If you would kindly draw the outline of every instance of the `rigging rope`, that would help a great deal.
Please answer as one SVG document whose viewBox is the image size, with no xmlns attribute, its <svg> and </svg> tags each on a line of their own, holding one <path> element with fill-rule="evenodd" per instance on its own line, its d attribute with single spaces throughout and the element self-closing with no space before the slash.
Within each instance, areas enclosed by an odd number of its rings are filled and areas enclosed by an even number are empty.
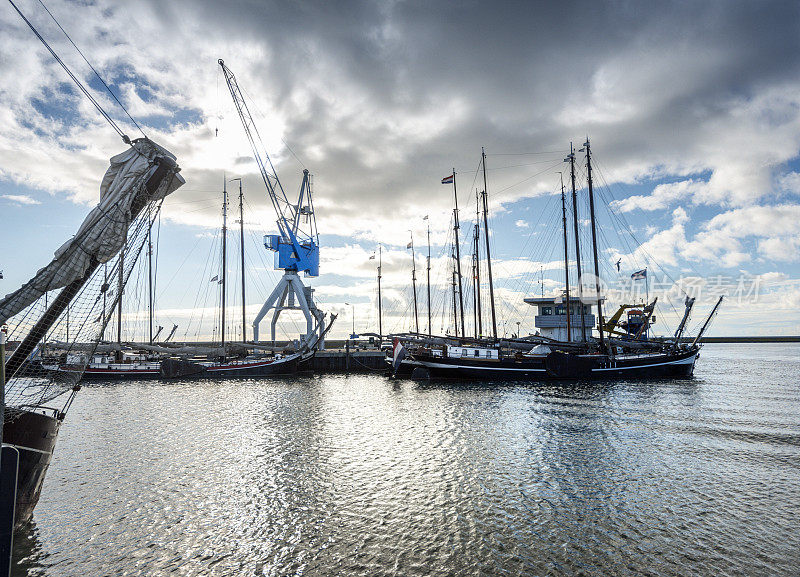
<svg viewBox="0 0 800 577">
<path fill-rule="evenodd" d="M 60 65 L 76 85 L 95 107 L 101 115 L 106 120 L 122 139 L 127 144 L 131 144 L 130 138 L 123 132 L 117 124 L 88 90 L 63 61 L 28 19 L 15 4 L 13 0 L 9 0 L 9 2 L 22 19 Z M 45 8 L 47 11 L 81 55 L 86 60 L 82 53 L 63 29 L 52 14 Z M 120 102 L 99 75 L 96 70 L 92 66 L 92 69 L 97 75 L 118 103 Z M 124 107 L 122 107 L 134 123 L 138 129 L 144 133 L 136 122 L 130 116 L 127 112 Z"/>
<path fill-rule="evenodd" d="M 112 97 L 122 109 L 131 121 L 146 139 L 147 137 L 142 128 L 130 114 L 108 85 L 90 62 L 53 15 L 44 3 L 43 0 L 39 0 L 39 2 L 58 27 L 94 73 Z"/>
<path fill-rule="evenodd" d="M 521 184 L 534 178 L 542 174 L 546 173 L 559 166 L 564 162 L 560 160 L 559 161 L 538 172 L 519 181 L 494 192 L 494 194 L 498 194 L 506 191 Z"/>
<path fill-rule="evenodd" d="M 500 156 L 518 156 L 541 155 L 545 155 L 549 154 L 562 155 L 564 151 L 556 150 L 551 151 L 528 152 L 518 153 L 498 153 L 486 154 L 487 157 Z"/>
</svg>

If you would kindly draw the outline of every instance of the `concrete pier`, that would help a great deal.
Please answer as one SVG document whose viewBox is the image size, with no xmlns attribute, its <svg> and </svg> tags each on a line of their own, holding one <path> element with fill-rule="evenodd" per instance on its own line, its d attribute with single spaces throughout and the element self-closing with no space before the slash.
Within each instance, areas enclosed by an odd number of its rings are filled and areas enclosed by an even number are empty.
<svg viewBox="0 0 800 577">
<path fill-rule="evenodd" d="M 305 363 L 302 369 L 307 370 L 312 370 L 316 373 L 328 373 L 333 372 L 374 373 L 381 372 L 385 367 L 385 353 L 377 350 L 328 349 L 321 351 L 317 351 L 314 357 Z"/>
</svg>

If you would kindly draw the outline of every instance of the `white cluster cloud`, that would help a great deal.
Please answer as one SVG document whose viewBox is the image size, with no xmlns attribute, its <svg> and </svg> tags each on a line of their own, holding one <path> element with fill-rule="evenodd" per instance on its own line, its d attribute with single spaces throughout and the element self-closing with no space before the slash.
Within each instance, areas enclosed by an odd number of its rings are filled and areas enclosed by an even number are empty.
<svg viewBox="0 0 800 577">
<path fill-rule="evenodd" d="M 772 206 L 754 206 L 735 209 L 718 214 L 702 225 L 699 232 L 689 238 L 686 231 L 688 215 L 680 206 L 673 211 L 672 226 L 655 233 L 631 253 L 610 252 L 610 260 L 622 259 L 626 266 L 634 266 L 638 263 L 657 263 L 677 267 L 682 259 L 699 267 L 708 264 L 730 268 L 750 263 L 757 255 L 777 262 L 797 262 L 800 243 L 800 204 L 784 204 Z M 750 239 L 757 245 L 755 254 L 749 251 L 745 244 Z"/>
<path fill-rule="evenodd" d="M 38 205 L 42 203 L 28 195 L 20 194 L 2 194 L 0 197 L 12 203 L 20 205 Z"/>
<path fill-rule="evenodd" d="M 702 195 L 708 186 L 705 181 L 689 179 L 673 183 L 656 185 L 650 195 L 633 195 L 623 199 L 612 201 L 612 207 L 623 212 L 629 212 L 636 209 L 644 211 L 653 211 L 666 209 L 681 201 Z"/>
</svg>

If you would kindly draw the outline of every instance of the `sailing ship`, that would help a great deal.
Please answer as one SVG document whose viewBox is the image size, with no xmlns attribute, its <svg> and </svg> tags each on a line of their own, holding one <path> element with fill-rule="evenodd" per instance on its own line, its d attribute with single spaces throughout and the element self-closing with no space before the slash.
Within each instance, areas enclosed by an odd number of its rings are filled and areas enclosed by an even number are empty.
<svg viewBox="0 0 800 577">
<path fill-rule="evenodd" d="M 125 297 L 125 287 L 122 275 L 117 275 L 118 290 L 119 296 L 115 307 L 116 325 L 116 345 L 111 345 L 101 340 L 101 344 L 94 348 L 95 354 L 91 355 L 87 352 L 79 353 L 87 358 L 69 356 L 62 364 L 58 358 L 51 359 L 55 364 L 47 365 L 43 361 L 43 365 L 51 370 L 70 370 L 73 365 L 84 365 L 82 380 L 146 379 L 159 377 L 161 357 L 127 344 L 123 344 L 123 301 Z M 153 343 L 164 328 L 159 326 L 154 334 L 153 277 L 153 253 L 152 230 L 155 219 L 151 219 L 148 227 L 146 240 L 148 279 L 148 288 L 149 344 Z M 109 283 L 107 266 L 104 266 L 104 283 Z M 167 337 L 166 342 L 174 335 L 177 325 L 175 325 Z M 125 255 L 124 250 L 120 254 L 120 259 L 124 261 Z"/>
<path fill-rule="evenodd" d="M 29 520 L 38 501 L 44 478 L 52 457 L 59 429 L 79 389 L 78 383 L 88 360 L 99 342 L 124 287 L 146 240 L 152 216 L 158 213 L 164 198 L 184 184 L 175 156 L 145 137 L 131 141 L 126 151 L 112 158 L 101 184 L 99 204 L 89 213 L 76 234 L 56 251 L 54 259 L 19 289 L 0 300 L 0 324 L 7 324 L 11 352 L 5 364 L 5 420 L 3 428 L 3 443 L 19 451 L 19 460 L 15 522 L 17 526 Z M 70 363 L 61 370 L 49 370 L 38 360 L 47 335 L 58 337 L 56 344 L 49 344 L 49 354 L 69 359 Z M 120 285 L 108 284 L 101 266 L 107 262 L 122 279 Z"/>
<path fill-rule="evenodd" d="M 227 263 L 227 238 L 228 234 L 227 221 L 228 202 L 227 181 L 223 179 L 221 271 L 217 278 L 221 289 L 221 304 L 220 308 L 221 328 L 220 334 L 222 355 L 215 359 L 207 359 L 168 358 L 161 361 L 160 376 L 167 378 L 198 376 L 221 376 L 227 378 L 241 376 L 266 376 L 278 374 L 292 374 L 296 372 L 302 356 L 300 352 L 285 356 L 278 354 L 268 356 L 240 354 L 239 358 L 231 358 L 226 347 Z M 242 180 L 238 177 L 239 187 L 241 276 L 242 300 L 242 339 L 246 340 L 245 287 L 244 222 Z"/>
<path fill-rule="evenodd" d="M 221 288 L 220 325 L 221 354 L 207 354 L 205 359 L 169 356 L 160 362 L 160 376 L 164 378 L 207 377 L 256 377 L 295 374 L 300 368 L 301 364 L 309 360 L 314 354 L 335 320 L 334 314 L 326 328 L 317 326 L 302 339 L 296 350 L 287 354 L 276 352 L 273 347 L 247 342 L 246 311 L 243 192 L 241 177 L 235 179 L 239 184 L 239 222 L 240 246 L 242 343 L 230 343 L 226 342 L 227 326 L 227 220 L 228 200 L 227 183 L 223 180 L 221 273 L 215 277 Z M 311 292 L 307 291 L 309 295 L 307 301 L 317 311 L 311 299 Z M 315 317 L 318 323 L 324 321 L 324 314 Z M 169 349 L 161 348 L 162 352 L 169 353 Z M 183 347 L 192 352 L 192 347 Z"/>
<path fill-rule="evenodd" d="M 153 337 L 152 276 L 149 283 L 149 329 L 151 338 L 149 343 L 122 343 L 121 305 L 117 307 L 117 344 L 100 344 L 99 348 L 107 354 L 95 354 L 88 363 L 83 374 L 83 380 L 104 380 L 108 379 L 127 380 L 198 377 L 215 378 L 252 377 L 295 374 L 302 363 L 313 353 L 316 342 L 304 342 L 298 351 L 283 354 L 254 343 L 247 343 L 246 310 L 245 258 L 244 251 L 244 200 L 241 178 L 231 179 L 239 182 L 239 221 L 241 272 L 242 330 L 242 342 L 231 342 L 225 339 L 228 334 L 227 301 L 227 270 L 228 202 L 227 180 L 223 184 L 221 272 L 211 280 L 221 286 L 220 319 L 220 342 L 211 346 L 187 343 L 155 343 Z M 70 370 L 69 360 L 60 370 Z M 174 326 L 166 341 L 171 338 L 175 330 Z"/>
<path fill-rule="evenodd" d="M 610 319 L 604 321 L 600 283 L 592 167 L 591 146 L 588 138 L 580 152 L 585 151 L 594 271 L 594 295 L 583 295 L 575 174 L 575 154 L 572 148 L 565 161 L 569 162 L 572 186 L 573 218 L 578 279 L 578 297 L 570 296 L 567 212 L 565 188 L 562 181 L 561 195 L 566 291 L 556 299 L 526 299 L 527 303 L 541 307 L 536 324 L 544 329 L 537 335 L 522 338 L 518 335 L 511 339 L 498 338 L 487 215 L 486 153 L 482 151 L 484 190 L 479 194 L 483 207 L 483 222 L 488 278 L 491 336 L 484 336 L 481 324 L 479 267 L 473 267 L 475 320 L 475 337 L 466 337 L 461 286 L 453 282 L 454 335 L 441 336 L 413 334 L 397 335 L 392 361 L 395 374 L 410 374 L 423 378 L 502 379 L 520 380 L 691 377 L 700 352 L 701 339 L 721 305 L 722 297 L 717 301 L 695 338 L 689 343 L 682 340 L 695 300 L 686 295 L 683 317 L 672 339 L 660 340 L 648 338 L 657 299 L 643 305 L 624 304 Z M 591 306 L 597 306 L 597 339 L 591 335 L 594 322 Z M 457 204 L 454 213 L 454 237 L 458 247 L 458 219 Z M 442 181 L 453 182 L 455 192 L 455 172 Z M 456 255 L 457 275 L 460 283 L 460 259 Z M 476 225 L 474 243 L 478 246 L 478 229 Z M 627 320 L 620 320 L 627 310 Z"/>
<path fill-rule="evenodd" d="M 121 351 L 117 354 L 111 355 L 95 355 L 89 359 L 84 370 L 82 380 L 144 379 L 160 377 L 161 361 L 158 357 L 133 351 Z M 68 361 L 66 366 L 59 367 L 60 370 L 68 370 L 72 363 Z"/>
<path fill-rule="evenodd" d="M 164 378 L 181 378 L 202 376 L 207 377 L 227 378 L 238 377 L 258 377 L 295 374 L 298 370 L 301 362 L 308 354 L 307 352 L 296 352 L 288 355 L 277 354 L 267 357 L 256 357 L 240 359 L 225 359 L 217 361 L 191 360 L 176 358 L 169 358 L 162 361 L 160 367 L 160 376 Z"/>
</svg>

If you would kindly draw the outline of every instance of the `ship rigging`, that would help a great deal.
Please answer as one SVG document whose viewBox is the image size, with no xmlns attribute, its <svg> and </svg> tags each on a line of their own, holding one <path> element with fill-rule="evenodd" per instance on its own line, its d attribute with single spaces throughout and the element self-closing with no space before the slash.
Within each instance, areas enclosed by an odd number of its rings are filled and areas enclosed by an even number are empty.
<svg viewBox="0 0 800 577">
<path fill-rule="evenodd" d="M 483 191 L 476 191 L 476 216 L 473 240 L 473 292 L 475 337 L 467 338 L 463 328 L 459 331 L 459 307 L 464 302 L 460 289 L 456 291 L 456 272 L 452 273 L 454 334 L 434 335 L 401 335 L 398 344 L 408 350 L 408 356 L 401 364 L 406 372 L 416 368 L 420 375 L 437 377 L 498 378 L 606 378 L 625 375 L 648 376 L 691 376 L 700 348 L 700 340 L 720 306 L 722 298 L 715 305 L 691 344 L 683 343 L 682 339 L 694 302 L 687 296 L 683 317 L 673 338 L 665 342 L 649 338 L 658 299 L 638 306 L 623 304 L 609 320 L 604 317 L 603 308 L 606 297 L 601 289 L 599 241 L 591 143 L 587 138 L 579 152 L 584 152 L 593 276 L 583 277 L 575 166 L 576 157 L 573 146 L 564 160 L 569 166 L 575 253 L 574 260 L 577 271 L 574 297 L 570 290 L 570 264 L 566 188 L 560 172 L 560 229 L 563 253 L 564 290 L 555 297 L 526 298 L 525 303 L 538 307 L 536 326 L 541 328 L 537 334 L 524 337 L 518 334 L 510 339 L 499 335 L 498 328 L 489 232 L 486 154 L 482 149 L 479 168 L 484 180 Z M 482 329 L 481 293 L 487 289 L 491 334 L 484 337 Z M 479 231 L 483 232 L 487 285 L 484 289 L 480 281 Z M 457 207 L 454 211 L 454 238 L 458 238 Z M 455 182 L 454 172 L 444 179 L 443 183 Z M 454 250 L 452 254 L 457 264 L 459 260 Z M 596 336 L 591 335 L 596 320 Z M 620 320 L 625 310 L 628 319 Z M 596 306 L 596 317 L 590 310 Z"/>
</svg>

